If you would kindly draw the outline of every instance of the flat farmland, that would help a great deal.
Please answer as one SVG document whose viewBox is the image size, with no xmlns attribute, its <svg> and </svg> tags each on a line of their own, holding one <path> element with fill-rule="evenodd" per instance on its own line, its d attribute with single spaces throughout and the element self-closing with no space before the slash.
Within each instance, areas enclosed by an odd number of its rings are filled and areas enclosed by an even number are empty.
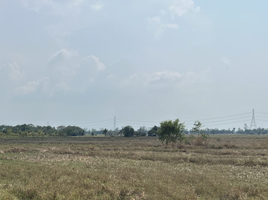
<svg viewBox="0 0 268 200">
<path fill-rule="evenodd" d="M 155 137 L 135 137 L 131 138 L 117 137 L 66 137 L 44 138 L 0 138 L 0 199 L 112 199 L 213 199 L 217 200 L 232 199 L 268 199 L 268 137 L 255 135 L 219 135 L 210 137 L 206 145 L 163 144 Z"/>
</svg>

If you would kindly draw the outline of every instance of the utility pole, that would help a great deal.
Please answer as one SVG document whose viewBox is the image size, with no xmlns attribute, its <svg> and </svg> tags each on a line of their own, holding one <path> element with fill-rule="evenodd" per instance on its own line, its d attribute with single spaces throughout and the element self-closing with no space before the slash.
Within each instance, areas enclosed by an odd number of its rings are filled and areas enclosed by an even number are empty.
<svg viewBox="0 0 268 200">
<path fill-rule="evenodd" d="M 256 129 L 257 127 L 255 119 L 255 113 L 253 108 L 252 117 L 250 128 L 252 129 L 252 128 Z"/>
</svg>

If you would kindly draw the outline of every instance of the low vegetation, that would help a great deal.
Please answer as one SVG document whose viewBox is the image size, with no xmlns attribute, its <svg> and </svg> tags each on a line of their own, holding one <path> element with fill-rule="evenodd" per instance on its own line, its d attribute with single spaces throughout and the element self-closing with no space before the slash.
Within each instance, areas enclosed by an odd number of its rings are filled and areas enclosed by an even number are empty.
<svg viewBox="0 0 268 200">
<path fill-rule="evenodd" d="M 228 199 L 268 199 L 268 137 L 251 135 L 226 135 L 210 136 L 204 144 L 204 139 L 190 138 L 186 134 L 186 138 L 189 142 L 163 144 L 157 137 L 67 137 L 29 138 L 0 138 L 0 199 L 153 199 L 217 199 L 221 200 Z"/>
</svg>

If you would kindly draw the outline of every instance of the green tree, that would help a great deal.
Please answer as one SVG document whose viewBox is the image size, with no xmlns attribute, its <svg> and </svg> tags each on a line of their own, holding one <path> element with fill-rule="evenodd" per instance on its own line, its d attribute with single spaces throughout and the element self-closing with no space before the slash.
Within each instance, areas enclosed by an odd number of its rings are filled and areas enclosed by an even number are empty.
<svg viewBox="0 0 268 200">
<path fill-rule="evenodd" d="M 57 127 L 57 132 L 58 136 L 65 136 L 66 134 L 64 131 L 64 130 L 66 127 L 62 125 Z"/>
<path fill-rule="evenodd" d="M 208 136 L 209 135 L 205 133 L 203 129 L 203 124 L 199 121 L 195 121 L 194 126 L 191 131 L 192 133 L 200 135 L 203 140 L 207 140 Z"/>
<path fill-rule="evenodd" d="M 103 132 L 103 133 L 106 137 L 108 130 L 106 129 L 104 129 Z"/>
<path fill-rule="evenodd" d="M 158 135 L 157 131 L 159 130 L 159 127 L 155 126 L 150 130 L 149 129 L 148 136 L 154 136 Z"/>
<path fill-rule="evenodd" d="M 185 134 L 184 133 L 185 127 L 184 123 L 180 123 L 179 120 L 180 119 L 177 119 L 173 121 L 172 120 L 164 121 L 160 123 L 160 129 L 158 130 L 159 140 L 163 142 L 161 143 L 165 143 L 167 144 L 170 142 L 174 142 L 174 143 L 178 141 L 181 143 L 185 138 Z"/>
<path fill-rule="evenodd" d="M 109 130 L 108 134 L 111 135 L 116 136 L 114 135 L 119 135 L 119 130 L 120 132 L 119 128 L 114 129 L 116 130 Z"/>
<path fill-rule="evenodd" d="M 194 126 L 191 131 L 193 134 L 200 134 L 204 131 L 202 129 L 203 125 L 200 121 L 195 121 Z"/>
<path fill-rule="evenodd" d="M 64 134 L 64 135 L 71 136 L 80 136 L 84 135 L 84 130 L 82 128 L 75 126 L 68 126 L 63 129 L 62 130 Z"/>
<path fill-rule="evenodd" d="M 135 133 L 135 134 L 137 137 L 146 136 L 147 131 L 145 126 L 141 126 Z"/>
<path fill-rule="evenodd" d="M 133 137 L 135 132 L 133 128 L 130 126 L 125 126 L 127 127 L 123 127 L 120 131 L 119 133 L 124 135 L 124 137 Z"/>
<path fill-rule="evenodd" d="M 94 136 L 96 135 L 97 130 L 93 128 L 91 132 L 91 135 Z"/>
<path fill-rule="evenodd" d="M 12 129 L 7 129 L 6 134 L 10 136 L 11 136 L 13 132 L 12 133 Z"/>
</svg>

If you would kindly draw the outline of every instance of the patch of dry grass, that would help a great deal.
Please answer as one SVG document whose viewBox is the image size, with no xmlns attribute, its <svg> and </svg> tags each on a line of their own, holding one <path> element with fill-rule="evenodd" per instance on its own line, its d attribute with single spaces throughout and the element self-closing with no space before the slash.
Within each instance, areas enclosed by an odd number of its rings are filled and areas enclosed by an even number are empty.
<svg viewBox="0 0 268 200">
<path fill-rule="evenodd" d="M 98 138 L 82 137 L 74 138 L 16 139 L 0 139 L 0 199 L 217 199 L 221 200 L 228 199 L 268 199 L 268 136 L 242 136 L 226 135 L 224 136 L 211 136 L 208 144 L 204 145 L 199 142 L 189 145 L 175 144 L 163 145 L 155 138 L 121 138 L 111 137 Z"/>
</svg>

